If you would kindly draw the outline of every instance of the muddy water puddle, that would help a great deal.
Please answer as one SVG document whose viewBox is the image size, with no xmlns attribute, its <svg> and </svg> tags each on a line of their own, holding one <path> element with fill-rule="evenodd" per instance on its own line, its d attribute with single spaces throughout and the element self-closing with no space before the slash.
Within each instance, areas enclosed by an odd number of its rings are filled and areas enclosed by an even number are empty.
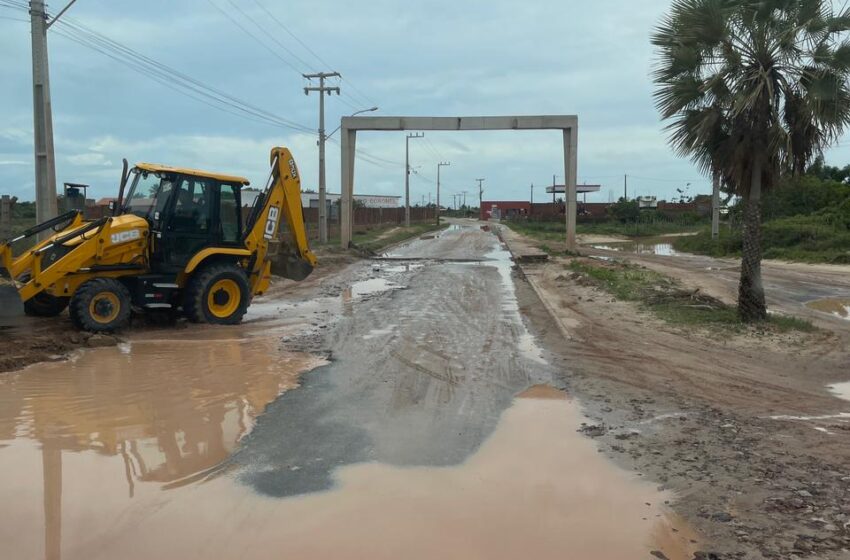
<svg viewBox="0 0 850 560">
<path fill-rule="evenodd" d="M 828 298 L 809 302 L 805 305 L 811 309 L 842 319 L 850 321 L 850 298 Z"/>
<path fill-rule="evenodd" d="M 168 492 L 205 478 L 226 460 L 253 426 L 257 416 L 284 391 L 297 386 L 300 373 L 324 363 L 310 355 L 282 352 L 279 348 L 280 335 L 255 333 L 241 328 L 199 328 L 190 330 L 140 333 L 117 347 L 87 350 L 66 361 L 40 364 L 0 376 L 0 498 L 0 558 L 60 558 L 61 551 L 71 551 L 82 542 L 116 537 L 110 528 L 120 516 L 132 519 L 145 514 L 137 507 L 169 502 Z"/>
<path fill-rule="evenodd" d="M 613 251 L 631 253 L 642 255 L 676 256 L 685 254 L 674 250 L 671 240 L 664 238 L 652 238 L 636 242 L 621 242 L 601 244 L 593 244 L 591 248 Z"/>
<path fill-rule="evenodd" d="M 0 558 L 42 558 L 46 541 L 56 558 L 74 559 L 221 558 L 317 558 L 444 558 L 448 559 L 589 558 L 600 560 L 649 557 L 654 550 L 673 560 L 693 558 L 696 536 L 670 513 L 663 503 L 672 497 L 603 459 L 592 441 L 575 432 L 583 419 L 576 404 L 556 389 L 539 385 L 520 395 L 502 417 L 493 435 L 463 464 L 450 467 L 396 467 L 366 462 L 337 469 L 333 490 L 280 500 L 254 494 L 227 472 L 205 482 L 162 492 L 138 492 L 130 499 L 124 476 L 116 476 L 95 452 L 58 454 L 33 448 L 5 465 L 4 472 L 16 478 L 45 469 L 44 483 L 5 489 Z M 46 526 L 41 499 L 43 490 L 49 515 Z"/>
</svg>

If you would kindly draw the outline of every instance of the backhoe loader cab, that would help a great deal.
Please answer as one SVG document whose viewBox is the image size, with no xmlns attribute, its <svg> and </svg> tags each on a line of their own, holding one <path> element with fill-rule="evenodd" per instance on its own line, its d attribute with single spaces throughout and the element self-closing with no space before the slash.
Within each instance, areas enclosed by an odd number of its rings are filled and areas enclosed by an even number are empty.
<svg viewBox="0 0 850 560">
<path fill-rule="evenodd" d="M 122 176 L 121 190 L 112 216 L 85 222 L 79 212 L 71 212 L 33 228 L 14 240 L 0 243 L 0 261 L 14 282 L 28 315 L 53 316 L 68 308 L 73 323 L 82 329 L 98 332 L 113 331 L 127 323 L 132 309 L 181 310 L 190 321 L 224 324 L 240 323 L 253 296 L 265 292 L 271 279 L 270 243 L 277 241 L 280 224 L 285 220 L 294 243 L 281 255 L 283 276 L 302 281 L 313 269 L 317 261 L 308 247 L 300 199 L 300 179 L 291 153 L 285 148 L 274 148 L 271 153 L 272 170 L 265 190 L 258 196 L 248 216 L 243 219 L 241 189 L 250 183 L 241 177 L 141 162 Z M 12 242 L 52 229 L 58 232 L 18 257 L 12 254 Z"/>
</svg>

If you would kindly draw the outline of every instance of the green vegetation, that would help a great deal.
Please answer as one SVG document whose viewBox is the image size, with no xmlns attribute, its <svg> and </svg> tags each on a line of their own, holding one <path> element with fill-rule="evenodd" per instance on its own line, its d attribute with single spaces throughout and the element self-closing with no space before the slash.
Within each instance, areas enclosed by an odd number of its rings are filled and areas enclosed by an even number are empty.
<svg viewBox="0 0 850 560">
<path fill-rule="evenodd" d="M 766 223 L 762 228 L 763 258 L 804 262 L 815 262 L 835 264 L 850 264 L 850 230 L 829 225 L 818 216 L 784 218 Z M 717 240 L 713 240 L 707 229 L 694 236 L 676 238 L 673 242 L 674 248 L 679 251 L 709 255 L 714 257 L 741 256 L 743 241 L 740 229 L 731 230 L 724 228 Z"/>
<path fill-rule="evenodd" d="M 12 207 L 12 234 L 15 235 L 22 232 L 36 224 L 36 217 L 35 202 L 16 202 Z"/>
<path fill-rule="evenodd" d="M 392 225 L 380 226 L 364 232 L 355 233 L 353 237 L 353 244 L 357 247 L 368 252 L 379 252 L 385 248 L 408 239 L 416 237 L 448 227 L 445 223 L 438 227 L 433 220 L 425 223 L 413 224 L 408 228 L 402 226 Z M 340 243 L 337 238 L 336 243 Z"/>
<path fill-rule="evenodd" d="M 396 226 L 382 227 L 359 233 L 355 233 L 353 237 L 353 242 L 357 247 L 370 251 L 377 252 L 385 248 L 408 239 L 417 237 L 430 232 L 442 229 L 445 225 L 438 228 L 434 222 L 429 223 L 411 224 L 409 228 Z"/>
<path fill-rule="evenodd" d="M 824 168 L 821 161 L 808 170 L 810 174 L 797 179 L 784 179 L 779 187 L 765 196 L 763 207 L 765 221 L 762 231 L 762 246 L 764 258 L 808 262 L 819 262 L 837 264 L 850 264 L 850 185 L 819 176 L 837 168 Z M 673 245 L 677 250 L 719 257 L 730 256 L 741 256 L 743 244 L 741 228 L 732 229 L 724 227 L 718 240 L 712 240 L 709 230 L 705 229 L 695 236 L 675 239 Z M 743 209 L 738 205 L 731 209 L 733 223 L 737 221 Z"/>
<path fill-rule="evenodd" d="M 675 280 L 661 274 L 633 264 L 617 262 L 595 263 L 584 260 L 575 259 L 565 266 L 575 274 L 621 300 L 636 302 L 661 319 L 675 325 L 742 330 L 747 328 L 741 320 L 735 308 L 703 294 L 682 289 Z M 810 332 L 816 329 L 811 323 L 794 317 L 780 316 L 769 316 L 766 324 L 772 330 L 778 332 L 797 331 Z"/>
<path fill-rule="evenodd" d="M 629 237 L 649 237 L 667 234 L 698 231 L 705 226 L 705 221 L 697 219 L 673 220 L 651 220 L 652 216 L 647 214 L 647 219 L 635 222 L 625 223 L 614 220 L 590 223 L 577 223 L 577 234 L 619 235 Z M 567 227 L 562 220 L 556 221 L 510 221 L 505 223 L 514 230 L 519 233 L 542 242 L 564 242 Z"/>
</svg>

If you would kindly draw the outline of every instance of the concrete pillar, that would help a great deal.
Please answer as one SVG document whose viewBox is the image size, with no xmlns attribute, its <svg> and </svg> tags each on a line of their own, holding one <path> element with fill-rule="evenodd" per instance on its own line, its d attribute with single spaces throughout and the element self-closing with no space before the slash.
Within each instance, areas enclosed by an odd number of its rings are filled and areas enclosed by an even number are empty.
<svg viewBox="0 0 850 560">
<path fill-rule="evenodd" d="M 353 231 L 353 200 L 354 178 L 354 167 L 357 131 L 344 127 L 340 130 L 342 135 L 341 142 L 341 213 L 340 242 L 342 248 L 347 249 L 351 243 Z"/>
<path fill-rule="evenodd" d="M 577 148 L 578 140 L 577 127 L 572 127 L 563 131 L 564 144 L 565 178 L 566 189 L 565 196 L 566 231 L 566 244 L 567 250 L 575 252 L 577 248 L 576 237 L 577 202 Z"/>
<path fill-rule="evenodd" d="M 30 4 L 32 49 L 34 141 L 36 197 L 36 222 L 41 223 L 58 216 L 52 113 L 50 93 L 47 44 L 47 19 L 44 0 L 33 0 Z M 38 238 L 42 239 L 49 235 L 44 231 Z"/>
</svg>

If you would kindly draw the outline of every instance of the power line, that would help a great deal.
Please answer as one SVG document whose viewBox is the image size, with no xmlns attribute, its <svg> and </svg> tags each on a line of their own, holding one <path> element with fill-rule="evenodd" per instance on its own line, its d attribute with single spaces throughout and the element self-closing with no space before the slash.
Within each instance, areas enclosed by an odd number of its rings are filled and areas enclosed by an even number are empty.
<svg viewBox="0 0 850 560">
<path fill-rule="evenodd" d="M 323 67 L 331 68 L 336 66 L 329 63 L 314 51 L 308 44 L 303 41 L 283 22 L 278 18 L 258 0 L 253 0 L 269 17 L 273 21 L 278 25 L 319 61 Z M 348 93 L 356 102 L 361 103 L 365 106 L 381 106 L 367 95 L 348 79 L 340 76 L 340 82 L 345 82 L 348 88 L 359 95 L 359 101 L 354 94 Z"/>
<path fill-rule="evenodd" d="M 238 21 L 212 0 L 208 0 L 206 1 L 240 29 L 287 66 L 300 75 L 302 72 L 289 61 L 283 57 Z M 242 10 L 237 7 L 240 11 Z"/>
<path fill-rule="evenodd" d="M 309 127 L 281 117 L 228 94 L 136 51 L 70 18 L 64 18 L 58 23 L 73 33 L 63 34 L 66 38 L 98 51 L 129 66 L 139 72 L 155 79 L 174 89 L 173 85 L 200 95 L 219 106 L 223 105 L 247 115 L 263 120 L 275 125 L 313 134 L 313 130 Z"/>
<path fill-rule="evenodd" d="M 287 33 L 311 54 L 325 67 L 334 67 L 323 59 L 296 35 L 281 21 L 258 0 L 254 0 L 255 4 L 263 10 L 268 15 L 271 20 L 275 22 Z"/>
<path fill-rule="evenodd" d="M 247 12 L 232 0 L 227 0 L 229 4 L 242 14 L 245 18 L 249 20 L 273 42 L 307 68 L 311 68 L 311 64 L 305 61 L 294 52 L 276 38 L 273 34 L 269 32 Z"/>
</svg>

